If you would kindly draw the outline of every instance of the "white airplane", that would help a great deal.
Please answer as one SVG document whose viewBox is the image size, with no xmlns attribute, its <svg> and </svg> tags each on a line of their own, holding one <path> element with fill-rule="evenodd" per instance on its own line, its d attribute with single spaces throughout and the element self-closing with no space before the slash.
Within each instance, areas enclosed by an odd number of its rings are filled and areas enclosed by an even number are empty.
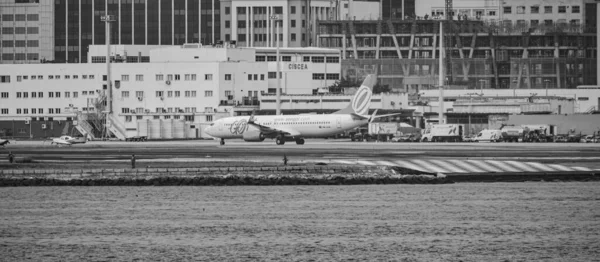
<svg viewBox="0 0 600 262">
<path fill-rule="evenodd" d="M 374 75 L 368 75 L 365 79 L 348 106 L 343 109 L 331 114 L 315 115 L 286 115 L 240 116 L 223 118 L 217 120 L 204 130 L 206 134 L 216 138 L 221 138 L 220 145 L 225 145 L 225 139 L 237 139 L 241 138 L 245 141 L 250 142 L 262 142 L 266 138 L 276 138 L 276 145 L 283 145 L 287 141 L 294 141 L 300 145 L 305 143 L 304 137 L 325 137 L 334 135 L 366 124 L 377 118 L 398 115 L 394 114 L 376 116 L 377 109 L 372 116 L 367 115 L 370 105 L 372 93 L 372 88 L 375 84 L 377 79 Z"/>
<path fill-rule="evenodd" d="M 8 144 L 10 144 L 9 140 L 7 139 L 0 139 L 0 146 L 4 147 Z"/>
<path fill-rule="evenodd" d="M 69 136 L 60 136 L 62 137 L 52 139 L 51 144 L 63 145 L 68 145 L 70 146 L 74 144 L 85 144 L 87 141 L 88 140 L 84 137 L 80 138 L 76 138 Z"/>
</svg>

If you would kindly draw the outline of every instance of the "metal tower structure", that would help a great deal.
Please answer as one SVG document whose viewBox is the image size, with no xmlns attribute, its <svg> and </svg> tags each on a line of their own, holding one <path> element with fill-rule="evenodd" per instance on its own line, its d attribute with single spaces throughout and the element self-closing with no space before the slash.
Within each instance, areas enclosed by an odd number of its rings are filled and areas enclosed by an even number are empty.
<svg viewBox="0 0 600 262">
<path fill-rule="evenodd" d="M 445 0 L 446 23 L 444 27 L 444 37 L 445 37 L 444 41 L 445 47 L 444 54 L 445 52 L 445 72 L 446 82 L 445 80 L 446 85 L 450 85 L 453 81 L 452 80 L 452 60 L 451 62 L 452 54 L 452 49 L 453 45 L 452 36 L 454 28 L 453 23 L 453 18 L 454 14 L 452 5 L 453 5 L 452 0 Z"/>
</svg>

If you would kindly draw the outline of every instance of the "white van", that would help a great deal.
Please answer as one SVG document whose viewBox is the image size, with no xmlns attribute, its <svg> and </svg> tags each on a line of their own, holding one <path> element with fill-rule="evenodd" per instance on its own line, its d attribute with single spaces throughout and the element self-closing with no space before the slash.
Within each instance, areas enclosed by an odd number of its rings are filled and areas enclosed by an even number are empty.
<svg viewBox="0 0 600 262">
<path fill-rule="evenodd" d="M 503 141 L 502 132 L 501 130 L 487 130 L 487 129 L 479 132 L 477 136 L 473 139 L 477 142 L 501 142 Z"/>
</svg>

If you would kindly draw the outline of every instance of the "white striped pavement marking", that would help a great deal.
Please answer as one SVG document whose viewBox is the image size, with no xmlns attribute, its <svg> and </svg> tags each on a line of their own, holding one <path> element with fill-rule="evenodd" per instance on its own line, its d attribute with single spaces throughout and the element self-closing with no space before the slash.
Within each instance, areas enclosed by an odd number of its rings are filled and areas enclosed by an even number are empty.
<svg viewBox="0 0 600 262">
<path fill-rule="evenodd" d="M 484 161 L 506 172 L 521 172 L 521 170 L 516 169 L 509 165 L 500 161 L 492 160 L 486 160 Z"/>
<path fill-rule="evenodd" d="M 411 160 L 411 162 L 416 163 L 414 164 L 420 165 L 429 170 L 429 172 L 442 173 L 447 173 L 449 172 L 431 163 L 421 160 Z"/>
<path fill-rule="evenodd" d="M 504 161 L 507 163 L 520 170 L 527 172 L 537 172 L 538 170 L 529 166 L 523 162 L 513 161 Z"/>
<path fill-rule="evenodd" d="M 540 169 L 544 171 L 554 172 L 557 171 L 548 166 L 541 163 L 531 162 L 527 162 L 527 164 L 536 168 L 539 170 Z"/>
<path fill-rule="evenodd" d="M 483 173 L 487 172 L 483 170 L 476 167 L 472 165 L 470 165 L 461 160 L 448 160 L 451 162 L 458 166 L 459 166 L 465 169 L 466 170 L 468 170 L 467 173 L 471 172 L 474 173 Z"/>
<path fill-rule="evenodd" d="M 592 171 L 591 169 L 584 167 L 572 167 L 575 169 L 579 171 Z"/>
<path fill-rule="evenodd" d="M 408 161 L 402 160 L 396 160 L 395 163 L 402 167 L 408 168 L 409 169 L 421 171 L 425 172 L 429 172 L 429 171 L 422 167 L 418 165 L 416 165 Z"/>
<path fill-rule="evenodd" d="M 549 164 L 549 166 L 555 169 L 562 171 L 567 171 L 572 172 L 570 171 L 575 171 L 575 170 L 569 167 L 563 166 L 564 165 L 553 164 Z"/>
<path fill-rule="evenodd" d="M 478 167 L 488 172 L 502 172 L 502 171 L 489 165 L 486 163 L 480 160 L 467 160 L 467 162 L 472 163 Z"/>
<path fill-rule="evenodd" d="M 469 171 L 466 171 L 457 167 L 451 163 L 447 161 L 437 160 L 430 160 L 430 162 L 432 162 L 443 168 L 449 170 L 454 173 L 466 173 Z"/>
</svg>

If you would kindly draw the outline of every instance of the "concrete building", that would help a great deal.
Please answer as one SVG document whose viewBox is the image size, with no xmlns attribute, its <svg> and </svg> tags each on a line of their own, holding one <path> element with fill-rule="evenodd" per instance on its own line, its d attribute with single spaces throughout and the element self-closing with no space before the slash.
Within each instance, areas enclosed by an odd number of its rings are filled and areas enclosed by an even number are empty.
<svg viewBox="0 0 600 262">
<path fill-rule="evenodd" d="M 275 91 L 277 86 L 274 48 L 235 48 L 204 46 L 197 44 L 188 44 L 183 46 L 163 47 L 147 51 L 149 62 L 137 63 L 126 63 L 128 59 L 118 60 L 119 50 L 137 51 L 117 46 L 112 56 L 112 77 L 114 85 L 112 97 L 113 113 L 106 116 L 112 124 L 110 131 L 120 138 L 151 133 L 150 138 L 164 138 L 163 134 L 173 134 L 162 129 L 183 130 L 178 137 L 191 138 L 201 136 L 202 127 L 220 117 L 246 113 L 259 108 L 259 96 Z M 88 128 L 85 132 L 99 134 L 98 123 L 91 124 L 109 110 L 109 93 L 106 86 L 106 64 L 90 63 L 83 64 L 0 65 L 0 129 L 4 129 L 4 135 L 25 137 L 57 135 L 66 132 L 65 121 L 71 123 L 70 127 L 95 126 L 94 131 Z M 312 94 L 314 90 L 335 83 L 339 78 L 340 62 L 338 50 L 308 49 L 283 49 L 281 51 L 282 69 L 282 91 L 296 94 Z M 106 47 L 94 47 L 89 54 L 91 58 L 106 55 Z M 34 128 L 30 125 L 25 128 L 25 122 L 35 121 Z M 60 130 L 53 129 L 58 126 L 61 121 Z M 44 121 L 45 129 L 40 125 Z"/>
<path fill-rule="evenodd" d="M 54 11 L 52 3 L 49 1 L 29 0 L 0 0 L 0 64 L 25 63 L 39 63 L 39 59 L 52 59 L 54 54 L 53 42 L 54 36 L 53 26 L 54 18 Z"/>
<path fill-rule="evenodd" d="M 417 2 L 416 0 L 381 0 L 381 8 L 382 20 L 389 20 L 387 19 L 396 20 L 402 20 L 411 18 L 415 18 L 417 14 L 416 12 Z M 426 2 L 424 1 L 418 1 L 421 2 Z"/>
<path fill-rule="evenodd" d="M 339 20 L 377 20 L 382 18 L 382 6 L 380 0 L 337 0 L 336 5 L 340 7 L 337 8 L 338 14 L 332 19 Z"/>
<path fill-rule="evenodd" d="M 85 0 L 78 1 L 65 0 L 0 0 L 0 23 L 2 43 L 2 63 L 17 63 L 46 61 L 74 63 L 86 63 L 88 46 L 105 44 L 106 25 L 101 19 L 107 13 L 115 18 L 111 26 L 111 43 L 126 45 L 181 45 L 185 43 L 199 43 L 206 44 L 215 43 L 220 40 L 220 0 L 199 0 L 195 1 L 183 0 Z"/>
</svg>

